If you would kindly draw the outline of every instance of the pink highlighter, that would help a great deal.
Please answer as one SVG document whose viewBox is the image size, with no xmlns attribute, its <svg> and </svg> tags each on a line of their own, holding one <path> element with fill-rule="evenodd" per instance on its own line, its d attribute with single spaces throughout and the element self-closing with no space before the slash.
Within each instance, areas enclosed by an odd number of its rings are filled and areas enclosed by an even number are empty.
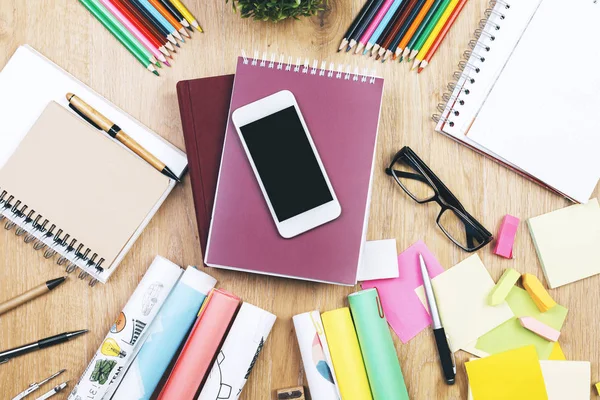
<svg viewBox="0 0 600 400">
<path fill-rule="evenodd" d="M 215 356 L 240 305 L 240 298 L 226 291 L 218 289 L 213 289 L 201 309 L 197 320 L 157 400 L 194 400 L 195 396 L 210 368 Z"/>
</svg>

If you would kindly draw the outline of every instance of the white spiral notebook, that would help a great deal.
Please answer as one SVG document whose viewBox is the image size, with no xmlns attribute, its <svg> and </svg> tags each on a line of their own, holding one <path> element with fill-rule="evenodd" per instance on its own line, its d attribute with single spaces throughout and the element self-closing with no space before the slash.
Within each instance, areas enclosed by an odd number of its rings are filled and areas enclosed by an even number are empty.
<svg viewBox="0 0 600 400">
<path fill-rule="evenodd" d="M 452 92 L 444 95 L 444 102 L 437 107 L 441 114 L 436 116 L 437 130 L 479 151 L 571 200 L 583 203 L 588 201 L 600 177 L 600 162 L 597 154 L 600 147 L 600 120 L 594 115 L 600 108 L 600 76 L 597 69 L 600 62 L 600 4 L 593 0 L 497 0 L 486 13 L 489 18 L 481 23 L 467 53 L 467 60 L 460 63 L 460 71 L 455 74 L 456 81 L 448 86 Z"/>
<path fill-rule="evenodd" d="M 58 263 L 71 273 L 80 268 L 79 278 L 83 279 L 90 276 L 90 284 L 107 281 L 174 187 L 175 181 L 170 180 L 124 146 L 90 125 L 68 108 L 66 93 L 71 92 L 76 94 L 101 113 L 116 123 L 133 138 L 171 168 L 180 177 L 187 169 L 187 159 L 184 153 L 142 125 L 27 45 L 18 48 L 0 74 L 0 119 L 2 123 L 0 130 L 0 218 L 4 227 L 14 228 L 14 232 L 47 258 L 56 256 Z"/>
</svg>

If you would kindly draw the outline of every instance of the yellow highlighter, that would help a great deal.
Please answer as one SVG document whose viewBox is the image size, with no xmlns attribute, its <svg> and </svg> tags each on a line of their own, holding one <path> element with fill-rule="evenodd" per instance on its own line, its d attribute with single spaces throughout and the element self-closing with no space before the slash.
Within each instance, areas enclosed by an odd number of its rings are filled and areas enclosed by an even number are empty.
<svg viewBox="0 0 600 400">
<path fill-rule="evenodd" d="M 198 31 L 203 32 L 203 30 L 195 18 L 191 13 L 180 0 L 169 0 L 172 4 L 183 16 L 190 24 L 198 30 Z"/>
<path fill-rule="evenodd" d="M 323 313 L 321 316 L 339 388 L 341 396 L 344 400 L 372 400 L 371 392 L 357 336 L 348 307 Z"/>
</svg>

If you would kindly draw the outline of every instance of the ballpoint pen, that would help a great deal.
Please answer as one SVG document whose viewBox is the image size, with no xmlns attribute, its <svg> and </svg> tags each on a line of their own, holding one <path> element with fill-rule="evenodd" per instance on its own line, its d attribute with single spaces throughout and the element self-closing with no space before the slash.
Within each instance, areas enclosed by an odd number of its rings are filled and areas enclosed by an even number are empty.
<svg viewBox="0 0 600 400">
<path fill-rule="evenodd" d="M 62 391 L 67 387 L 68 383 L 68 381 L 66 381 L 56 386 L 41 396 L 35 399 L 36 400 L 45 400 L 57 394 Z"/>
<path fill-rule="evenodd" d="M 42 385 L 58 376 L 64 372 L 66 371 L 66 369 L 62 369 L 49 377 L 39 382 L 30 384 L 28 388 L 23 391 L 11 399 L 14 400 L 20 400 L 24 398 L 33 392 L 39 389 Z"/>
<path fill-rule="evenodd" d="M 420 267 L 423 280 L 424 291 L 426 296 L 430 311 L 431 316 L 433 321 L 432 325 L 442 368 L 447 384 L 451 385 L 455 383 L 456 367 L 453 354 L 450 349 L 448 342 L 448 339 L 443 328 L 438 309 L 437 304 L 430 277 L 424 260 L 421 254 L 419 254 Z"/>
<path fill-rule="evenodd" d="M 88 330 L 79 330 L 79 331 L 64 333 L 50 337 L 12 349 L 0 352 L 0 364 L 6 363 L 11 359 L 28 353 L 34 351 L 42 349 L 66 342 L 72 339 L 88 332 Z"/>
<path fill-rule="evenodd" d="M 120 127 L 111 121 L 77 96 L 71 93 L 67 93 L 66 97 L 69 103 L 69 107 L 94 127 L 103 131 L 113 138 L 116 139 L 148 163 L 157 170 L 166 176 L 180 183 L 179 178 L 170 168 L 123 131 Z"/>
</svg>

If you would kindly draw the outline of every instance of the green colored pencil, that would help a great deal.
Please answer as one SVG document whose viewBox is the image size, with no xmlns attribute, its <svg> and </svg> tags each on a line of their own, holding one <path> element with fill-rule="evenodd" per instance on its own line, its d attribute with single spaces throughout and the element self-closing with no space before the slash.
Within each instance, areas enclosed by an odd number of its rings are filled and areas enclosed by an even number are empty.
<svg viewBox="0 0 600 400">
<path fill-rule="evenodd" d="M 95 0 L 79 0 L 82 5 L 99 21 L 100 21 L 105 28 L 111 32 L 111 33 L 142 65 L 151 72 L 158 76 L 159 75 L 153 64 L 157 61 L 125 28 L 120 22 L 116 20 L 104 6 Z"/>
<path fill-rule="evenodd" d="M 410 54 L 410 50 L 412 49 L 431 19 L 439 7 L 443 0 L 437 0 L 428 11 L 426 15 L 415 32 L 404 50 L 400 59 L 400 62 Z"/>
<path fill-rule="evenodd" d="M 408 61 L 411 61 L 418 53 L 432 32 L 444 12 L 450 4 L 451 0 L 443 0 L 440 5 L 435 12 L 424 30 L 414 45 L 411 49 L 410 57 L 408 57 Z"/>
</svg>

